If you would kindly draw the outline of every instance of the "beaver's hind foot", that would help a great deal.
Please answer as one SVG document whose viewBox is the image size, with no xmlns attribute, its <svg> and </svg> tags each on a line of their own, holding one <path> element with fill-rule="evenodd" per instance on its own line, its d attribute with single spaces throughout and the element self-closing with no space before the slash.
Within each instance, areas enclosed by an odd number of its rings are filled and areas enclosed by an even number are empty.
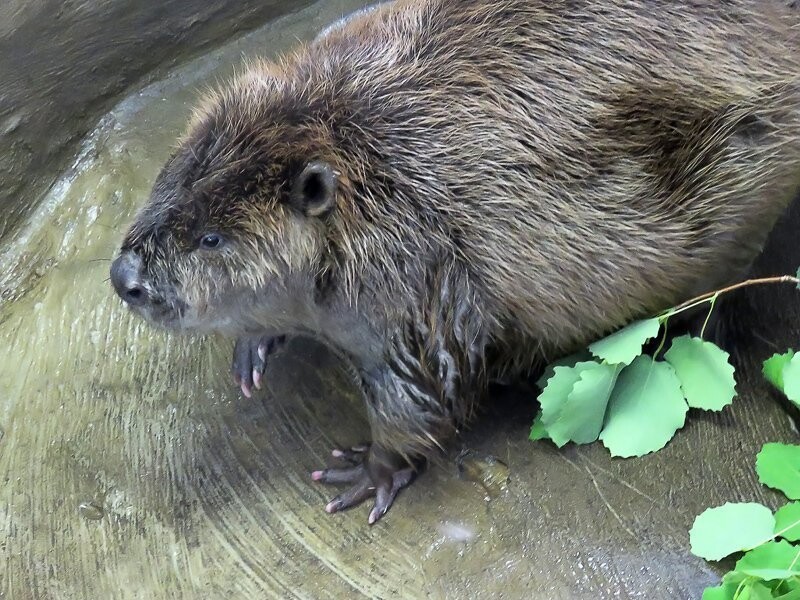
<svg viewBox="0 0 800 600">
<path fill-rule="evenodd" d="M 376 523 L 390 508 L 401 489 L 409 485 L 414 479 L 417 469 L 401 456 L 368 444 L 363 444 L 346 450 L 334 449 L 331 456 L 350 464 L 346 467 L 326 469 L 312 472 L 312 479 L 327 484 L 353 484 L 350 488 L 330 501 L 324 509 L 329 513 L 333 513 L 353 507 L 374 496 L 376 500 L 368 519 L 370 525 Z"/>
</svg>

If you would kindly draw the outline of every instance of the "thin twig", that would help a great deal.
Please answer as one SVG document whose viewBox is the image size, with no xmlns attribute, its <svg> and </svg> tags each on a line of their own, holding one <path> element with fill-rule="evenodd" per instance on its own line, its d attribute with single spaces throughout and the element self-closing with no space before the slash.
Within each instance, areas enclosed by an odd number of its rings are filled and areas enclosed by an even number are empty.
<svg viewBox="0 0 800 600">
<path fill-rule="evenodd" d="M 746 287 L 754 285 L 778 283 L 792 283 L 800 287 L 800 280 L 798 277 L 789 275 L 752 279 L 737 283 L 721 289 L 706 293 L 686 301 L 666 311 L 660 317 L 668 317 L 724 294 Z"/>
</svg>

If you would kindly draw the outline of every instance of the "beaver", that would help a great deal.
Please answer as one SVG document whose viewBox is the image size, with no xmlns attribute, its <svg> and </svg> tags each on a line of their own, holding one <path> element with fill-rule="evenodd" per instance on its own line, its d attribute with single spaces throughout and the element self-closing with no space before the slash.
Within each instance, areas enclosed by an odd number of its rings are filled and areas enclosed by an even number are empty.
<svg viewBox="0 0 800 600">
<path fill-rule="evenodd" d="M 420 467 L 468 422 L 493 377 L 526 376 L 536 364 L 569 352 L 638 317 L 650 315 L 709 288 L 743 277 L 800 185 L 800 14 L 779 0 L 676 1 L 397 0 L 354 19 L 273 62 L 259 61 L 200 102 L 185 134 L 157 178 L 149 201 L 132 223 L 111 270 L 113 286 L 130 308 L 156 325 L 181 330 L 218 331 L 238 338 L 233 367 L 246 392 L 259 381 L 266 357 L 289 335 L 311 336 L 329 346 L 353 369 L 365 397 L 372 444 L 333 452 L 346 466 L 312 472 L 313 480 L 350 486 L 325 507 L 333 513 L 375 497 L 368 523 L 380 520 Z"/>
</svg>

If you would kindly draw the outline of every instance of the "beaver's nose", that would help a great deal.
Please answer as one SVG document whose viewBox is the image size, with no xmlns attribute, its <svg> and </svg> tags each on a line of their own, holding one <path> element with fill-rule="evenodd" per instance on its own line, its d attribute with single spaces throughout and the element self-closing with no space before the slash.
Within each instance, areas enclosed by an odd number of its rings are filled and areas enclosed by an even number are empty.
<svg viewBox="0 0 800 600">
<path fill-rule="evenodd" d="M 129 251 L 125 251 L 118 256 L 112 264 L 110 273 L 112 284 L 117 294 L 127 303 L 131 306 L 142 306 L 148 303 L 150 299 L 146 289 L 141 282 L 141 259 L 134 253 Z"/>
</svg>

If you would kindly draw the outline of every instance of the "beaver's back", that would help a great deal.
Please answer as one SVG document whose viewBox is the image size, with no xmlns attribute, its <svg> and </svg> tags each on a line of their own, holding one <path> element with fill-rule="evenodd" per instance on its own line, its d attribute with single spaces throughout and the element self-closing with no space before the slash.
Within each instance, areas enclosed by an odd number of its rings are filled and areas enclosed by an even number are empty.
<svg viewBox="0 0 800 600">
<path fill-rule="evenodd" d="M 567 348 L 644 313 L 653 312 L 718 283 L 741 275 L 800 181 L 799 12 L 782 2 L 737 0 L 725 2 L 630 1 L 432 0 L 398 2 L 325 37 L 292 67 L 294 102 L 305 93 L 330 123 L 338 151 L 359 169 L 346 177 L 359 205 L 345 234 L 361 279 L 425 271 L 396 263 L 457 258 L 484 299 L 487 314 L 554 348 Z"/>
<path fill-rule="evenodd" d="M 360 115 L 368 137 L 371 162 L 393 186 L 394 210 L 418 212 L 417 222 L 448 250 L 460 256 L 503 320 L 513 320 L 540 339 L 577 341 L 740 274 L 756 252 L 772 222 L 788 202 L 800 172 L 800 45 L 797 40 L 800 13 L 779 2 L 556 2 L 471 0 L 466 2 L 407 2 L 345 29 L 324 42 L 320 51 L 342 57 L 341 45 L 350 48 L 343 68 L 354 76 L 348 91 L 369 99 L 369 111 Z"/>
</svg>

